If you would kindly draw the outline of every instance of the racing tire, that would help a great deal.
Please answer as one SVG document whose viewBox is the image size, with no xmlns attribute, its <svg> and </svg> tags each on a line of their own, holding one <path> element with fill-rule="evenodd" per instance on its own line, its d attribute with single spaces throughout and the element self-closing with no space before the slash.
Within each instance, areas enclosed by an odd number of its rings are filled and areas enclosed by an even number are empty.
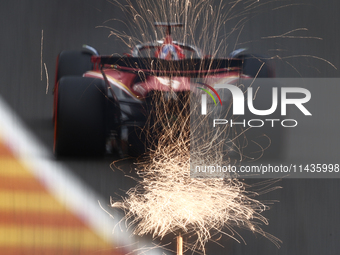
<svg viewBox="0 0 340 255">
<path fill-rule="evenodd" d="M 70 76 L 61 78 L 57 85 L 56 92 L 57 96 L 56 105 L 56 110 L 54 127 L 54 152 L 56 157 L 67 156 L 102 156 L 105 152 L 107 133 L 107 99 L 106 95 L 105 82 L 100 79 Z"/>
<path fill-rule="evenodd" d="M 84 50 L 83 51 L 79 50 L 69 50 L 67 51 L 63 51 L 59 54 L 57 62 L 56 82 L 57 81 L 59 81 L 62 77 L 67 76 L 81 76 L 86 72 L 93 69 L 93 63 L 91 62 L 91 58 L 93 54 Z"/>
<path fill-rule="evenodd" d="M 55 111 L 56 99 L 57 95 L 56 94 L 56 90 L 57 84 L 62 77 L 67 76 L 82 76 L 86 72 L 93 69 L 93 65 L 91 61 L 92 53 L 84 50 L 70 50 L 66 51 L 62 51 L 58 56 L 56 64 L 55 86 L 53 90 L 54 96 L 53 119 L 54 122 L 55 118 Z"/>
</svg>

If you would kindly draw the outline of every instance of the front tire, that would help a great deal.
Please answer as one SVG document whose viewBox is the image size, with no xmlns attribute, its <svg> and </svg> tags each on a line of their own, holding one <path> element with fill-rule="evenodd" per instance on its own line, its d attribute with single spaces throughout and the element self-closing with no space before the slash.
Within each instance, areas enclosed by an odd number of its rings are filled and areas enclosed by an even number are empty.
<svg viewBox="0 0 340 255">
<path fill-rule="evenodd" d="M 106 138 L 107 136 L 106 123 L 107 99 L 106 95 L 105 82 L 100 79 L 70 76 L 61 78 L 57 85 L 56 91 L 57 95 L 55 120 L 54 141 L 54 152 L 57 157 L 64 156 L 99 156 L 105 153 Z"/>
</svg>

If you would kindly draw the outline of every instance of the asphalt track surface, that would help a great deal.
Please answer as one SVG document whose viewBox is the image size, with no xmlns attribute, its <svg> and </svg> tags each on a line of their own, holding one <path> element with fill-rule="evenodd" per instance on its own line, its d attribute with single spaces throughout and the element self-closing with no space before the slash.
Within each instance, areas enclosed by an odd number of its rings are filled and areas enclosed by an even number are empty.
<svg viewBox="0 0 340 255">
<path fill-rule="evenodd" d="M 118 8 L 104 0 L 35 1 L 13 0 L 0 2 L 1 60 L 0 95 L 18 115 L 32 132 L 52 151 L 53 136 L 52 117 L 52 92 L 56 56 L 62 49 L 78 49 L 85 43 L 98 49 L 103 54 L 128 51 L 121 42 L 109 36 L 110 30 L 96 27 L 103 25 L 105 21 L 112 19 L 129 20 Z M 340 249 L 339 239 L 340 235 L 340 179 L 285 179 L 280 182 L 282 188 L 263 196 L 264 200 L 278 200 L 266 214 L 271 223 L 263 229 L 284 241 L 279 250 L 266 239 L 242 231 L 247 245 L 230 241 L 223 242 L 224 248 L 214 244 L 208 244 L 207 254 L 337 254 Z M 340 4 L 335 1 L 313 1 L 283 1 L 263 7 L 265 11 L 251 20 L 244 28 L 237 42 L 249 42 L 245 44 L 252 52 L 273 55 L 273 50 L 280 56 L 310 55 L 318 57 L 294 57 L 277 62 L 277 75 L 281 77 L 339 77 L 339 72 L 320 58 L 328 60 L 336 67 L 340 67 L 339 48 L 339 30 L 337 26 L 340 22 L 338 15 Z M 337 115 L 339 104 L 330 105 L 330 110 L 318 124 L 302 123 L 302 127 L 295 130 L 289 136 L 292 145 L 288 153 L 292 157 L 299 155 L 307 163 L 335 163 L 339 151 L 337 134 L 339 122 Z M 108 165 L 117 158 L 111 155 L 99 160 L 63 160 L 65 164 L 92 189 L 99 193 L 106 199 L 103 203 L 108 203 L 110 196 L 121 195 L 135 183 L 129 178 L 123 176 L 133 169 L 133 160 L 122 161 L 124 173 L 118 170 L 112 171 Z M 340 89 L 335 89 L 318 97 L 318 101 L 326 105 L 332 98 L 332 103 L 336 102 Z M 297 35 L 308 38 L 263 38 L 269 36 L 280 35 L 297 28 L 308 28 L 308 31 L 298 31 Z M 42 29 L 43 31 L 43 51 L 42 62 L 46 64 L 49 76 L 49 90 L 46 95 L 46 75 L 43 69 L 41 81 L 41 47 Z M 310 162 L 315 157 L 325 162 Z M 311 38 L 319 36 L 322 40 Z"/>
</svg>

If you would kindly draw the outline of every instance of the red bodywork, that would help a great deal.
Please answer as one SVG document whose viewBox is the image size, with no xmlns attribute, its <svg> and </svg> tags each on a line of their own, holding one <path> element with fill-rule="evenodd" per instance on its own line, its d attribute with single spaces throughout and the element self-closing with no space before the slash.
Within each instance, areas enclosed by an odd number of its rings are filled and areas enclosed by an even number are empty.
<svg viewBox="0 0 340 255">
<path fill-rule="evenodd" d="M 201 70 L 158 70 L 161 74 L 157 73 L 157 71 L 153 70 L 153 75 L 144 75 L 151 70 L 128 66 L 104 64 L 101 63 L 102 56 L 92 56 L 92 61 L 94 65 L 93 71 L 90 71 L 84 74 L 85 77 L 89 77 L 105 79 L 110 83 L 110 85 L 119 88 L 132 97 L 139 100 L 145 98 L 150 91 L 172 91 L 177 92 L 190 90 L 190 74 L 194 74 L 205 73 L 204 77 L 208 80 L 210 84 L 214 84 L 218 80 L 230 77 L 240 77 L 240 68 Z M 175 41 L 174 43 L 170 34 L 169 25 L 166 25 L 168 30 L 165 38 L 162 44 L 158 46 L 146 45 L 143 49 L 150 49 L 151 47 L 155 49 L 155 58 L 162 59 L 169 61 L 175 60 L 182 60 L 186 58 L 184 51 Z M 172 72 L 177 72 L 177 75 L 173 76 Z M 143 79 L 142 79 L 138 76 L 143 76 Z"/>
</svg>

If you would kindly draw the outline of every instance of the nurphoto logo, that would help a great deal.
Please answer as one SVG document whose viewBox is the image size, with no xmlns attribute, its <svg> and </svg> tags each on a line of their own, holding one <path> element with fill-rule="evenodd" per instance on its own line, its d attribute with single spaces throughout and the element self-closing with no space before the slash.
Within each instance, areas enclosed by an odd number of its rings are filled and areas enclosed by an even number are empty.
<svg viewBox="0 0 340 255">
<path fill-rule="evenodd" d="M 206 84 L 201 83 L 215 93 L 222 107 L 223 103 L 220 97 L 216 90 L 219 89 L 227 89 L 231 93 L 233 106 L 232 107 L 232 111 L 233 115 L 237 116 L 245 115 L 245 101 L 248 109 L 252 114 L 259 116 L 267 116 L 273 114 L 277 109 L 279 105 L 279 99 L 280 101 L 280 113 L 282 117 L 287 115 L 287 105 L 293 105 L 299 109 L 305 116 L 313 116 L 304 105 L 305 103 L 309 102 L 311 98 L 311 94 L 308 89 L 295 87 L 281 87 L 279 98 L 278 87 L 272 87 L 271 98 L 267 98 L 272 101 L 270 108 L 266 109 L 256 109 L 254 105 L 254 95 L 253 88 L 249 87 L 247 90 L 247 100 L 245 100 L 245 96 L 243 91 L 235 85 L 229 84 L 218 84 L 214 86 L 214 88 Z M 231 119 L 229 120 L 223 119 L 223 115 L 221 119 L 213 119 L 213 127 L 220 125 L 225 125 L 229 123 L 230 126 L 239 125 L 253 127 L 261 127 L 268 123 L 274 128 L 276 122 L 278 122 L 284 127 L 294 127 L 298 124 L 297 120 L 291 119 L 253 119 L 240 121 L 236 122 Z M 201 112 L 202 116 L 207 114 L 207 94 L 213 99 L 216 107 L 217 103 L 211 92 L 206 89 L 198 87 L 207 93 L 201 95 Z M 294 95 L 299 98 L 289 98 L 289 95 Z"/>
</svg>

